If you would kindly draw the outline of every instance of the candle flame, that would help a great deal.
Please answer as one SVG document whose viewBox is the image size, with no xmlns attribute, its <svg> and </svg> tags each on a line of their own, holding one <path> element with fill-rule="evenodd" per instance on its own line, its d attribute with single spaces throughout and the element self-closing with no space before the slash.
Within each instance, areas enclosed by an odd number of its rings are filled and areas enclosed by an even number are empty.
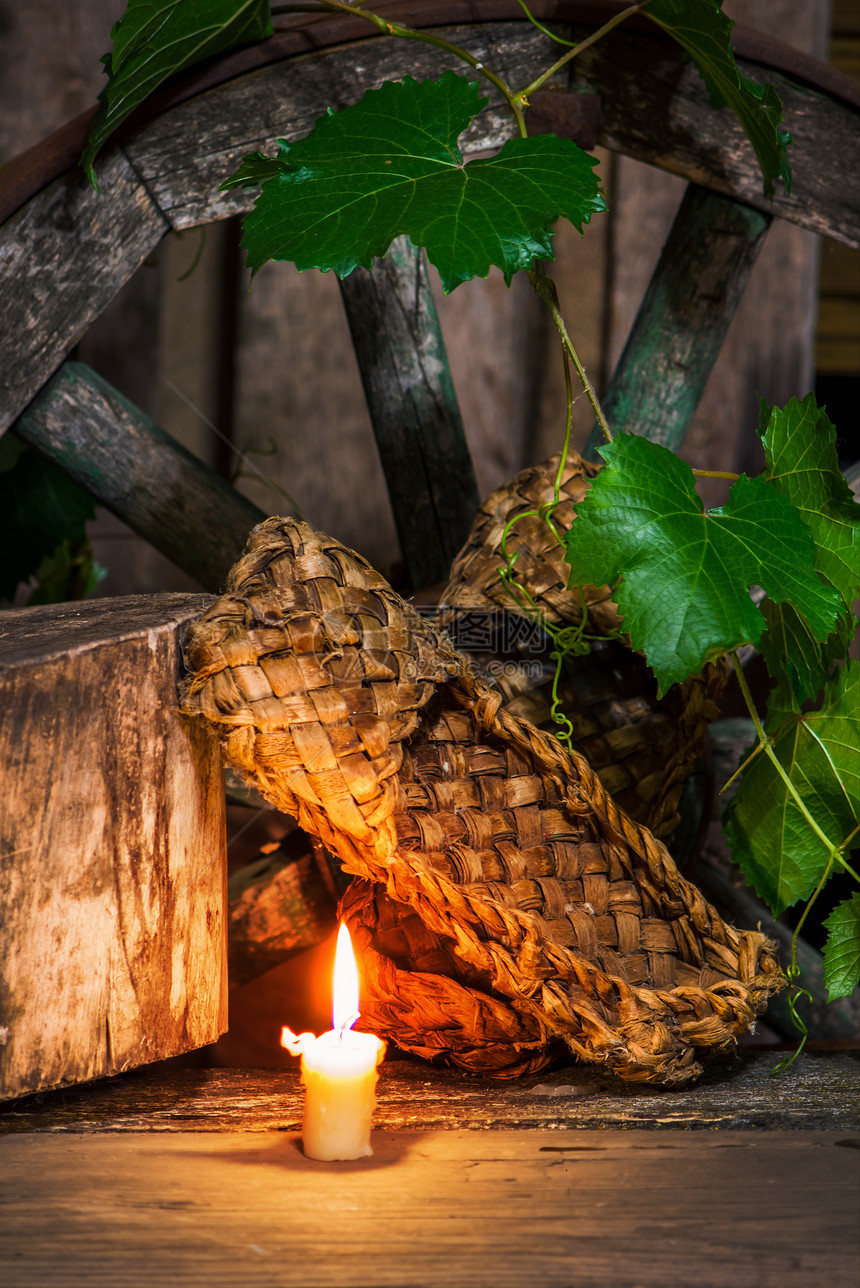
<svg viewBox="0 0 860 1288">
<path fill-rule="evenodd" d="M 341 1033 L 351 1028 L 359 1016 L 359 996 L 357 967 L 348 930 L 345 924 L 341 923 L 338 934 L 335 959 L 332 1013 L 334 1030 Z"/>
</svg>

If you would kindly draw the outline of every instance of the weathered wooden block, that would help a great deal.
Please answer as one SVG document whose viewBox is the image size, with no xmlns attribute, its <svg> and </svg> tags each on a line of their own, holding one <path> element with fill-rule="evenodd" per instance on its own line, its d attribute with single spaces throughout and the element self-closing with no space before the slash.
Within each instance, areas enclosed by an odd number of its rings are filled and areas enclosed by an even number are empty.
<svg viewBox="0 0 860 1288">
<path fill-rule="evenodd" d="M 13 610 L 0 615 L 0 1097 L 6 1098 L 110 1074 L 213 1042 L 227 1028 L 225 807 L 220 751 L 203 728 L 179 715 L 176 697 L 181 627 L 205 607 L 205 595 L 164 594 Z"/>
</svg>

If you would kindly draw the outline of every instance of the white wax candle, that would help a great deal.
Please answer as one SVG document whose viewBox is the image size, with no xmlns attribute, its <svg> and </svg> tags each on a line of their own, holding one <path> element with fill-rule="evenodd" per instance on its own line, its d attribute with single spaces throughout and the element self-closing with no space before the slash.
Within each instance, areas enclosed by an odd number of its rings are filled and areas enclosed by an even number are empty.
<svg viewBox="0 0 860 1288">
<path fill-rule="evenodd" d="M 377 1070 L 385 1051 L 385 1043 L 374 1035 L 347 1030 L 339 1032 L 328 1031 L 303 1048 L 301 1066 L 305 1095 L 302 1138 L 306 1157 L 326 1161 L 354 1159 L 373 1154 L 370 1142 L 371 1120 L 376 1101 Z"/>
<path fill-rule="evenodd" d="M 339 931 L 335 968 L 333 1012 L 334 1029 L 316 1037 L 310 1032 L 296 1036 L 287 1026 L 282 1029 L 281 1044 L 295 1055 L 301 1055 L 301 1071 L 305 1092 L 302 1139 L 305 1156 L 322 1161 L 349 1160 L 373 1154 L 370 1144 L 371 1119 L 376 1100 L 377 1069 L 384 1056 L 386 1043 L 374 1035 L 352 1031 L 351 1026 L 358 1017 L 358 977 L 347 928 L 342 924 Z"/>
</svg>

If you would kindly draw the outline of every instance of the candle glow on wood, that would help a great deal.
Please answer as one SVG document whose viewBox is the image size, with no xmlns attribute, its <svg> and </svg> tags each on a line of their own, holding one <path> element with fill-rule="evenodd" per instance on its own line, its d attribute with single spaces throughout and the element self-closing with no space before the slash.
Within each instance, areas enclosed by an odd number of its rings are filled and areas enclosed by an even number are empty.
<svg viewBox="0 0 860 1288">
<path fill-rule="evenodd" d="M 333 999 L 333 1029 L 317 1037 L 310 1033 L 296 1035 L 286 1026 L 282 1029 L 281 1044 L 293 1054 L 301 1056 L 301 1074 L 305 1092 L 302 1138 L 305 1156 L 324 1161 L 354 1159 L 372 1154 L 370 1133 L 378 1066 L 384 1057 L 385 1043 L 373 1035 L 353 1031 L 352 1026 L 359 1017 L 358 973 L 347 927 L 342 924 L 339 929 L 335 961 Z"/>
</svg>

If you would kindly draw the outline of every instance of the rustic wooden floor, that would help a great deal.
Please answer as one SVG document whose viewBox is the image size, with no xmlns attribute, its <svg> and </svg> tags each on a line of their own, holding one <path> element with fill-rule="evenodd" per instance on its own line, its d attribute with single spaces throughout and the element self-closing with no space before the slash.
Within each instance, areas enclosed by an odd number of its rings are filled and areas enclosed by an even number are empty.
<svg viewBox="0 0 860 1288">
<path fill-rule="evenodd" d="M 164 1066 L 6 1106 L 0 1113 L 0 1282 L 6 1288 L 132 1288 L 157 1284 L 273 1288 L 290 1285 L 326 1288 L 590 1288 L 855 1288 L 860 1278 L 860 1114 L 860 1055 L 844 1052 L 806 1055 L 779 1081 L 768 1078 L 774 1056 L 746 1054 L 711 1066 L 697 1088 L 673 1093 L 620 1085 L 581 1066 L 564 1067 L 515 1084 L 489 1083 L 417 1063 L 389 1060 L 383 1068 L 372 1159 L 327 1165 L 304 1159 L 299 1142 L 301 1095 L 294 1070 L 191 1070 Z"/>
</svg>

